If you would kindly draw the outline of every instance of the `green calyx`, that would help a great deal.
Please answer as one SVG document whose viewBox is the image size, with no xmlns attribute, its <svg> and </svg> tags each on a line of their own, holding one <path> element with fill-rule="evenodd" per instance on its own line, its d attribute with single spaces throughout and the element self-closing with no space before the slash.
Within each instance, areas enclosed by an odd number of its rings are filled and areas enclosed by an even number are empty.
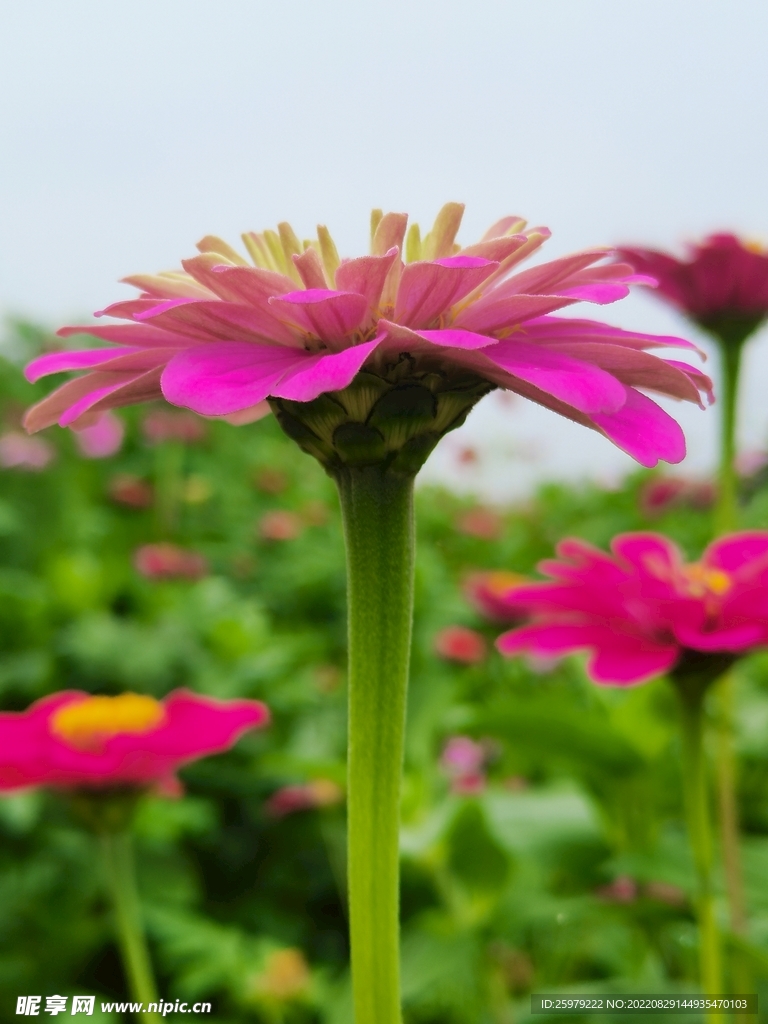
<svg viewBox="0 0 768 1024">
<path fill-rule="evenodd" d="M 706 317 L 697 318 L 700 326 L 716 339 L 717 343 L 726 348 L 740 348 L 744 343 L 762 324 L 766 318 L 765 312 L 751 312 L 725 311 Z"/>
<path fill-rule="evenodd" d="M 343 467 L 358 468 L 377 465 L 388 471 L 407 476 L 415 475 L 442 436 L 462 424 L 477 401 L 494 389 L 494 385 L 475 374 L 457 369 L 420 369 L 412 357 L 404 352 L 397 362 L 375 372 L 361 371 L 346 389 L 323 394 L 311 402 L 303 403 L 282 399 L 270 399 L 270 404 L 282 428 L 304 451 L 318 459 L 330 474 L 334 474 Z"/>
<path fill-rule="evenodd" d="M 704 652 L 685 648 L 675 667 L 669 672 L 669 677 L 686 705 L 699 704 L 703 699 L 705 693 L 713 683 L 732 667 L 738 656 L 731 652 Z"/>
</svg>

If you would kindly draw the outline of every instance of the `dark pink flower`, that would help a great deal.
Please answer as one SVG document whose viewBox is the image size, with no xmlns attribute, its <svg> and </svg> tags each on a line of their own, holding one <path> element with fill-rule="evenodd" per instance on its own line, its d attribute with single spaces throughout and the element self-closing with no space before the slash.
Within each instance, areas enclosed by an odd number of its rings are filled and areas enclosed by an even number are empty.
<svg viewBox="0 0 768 1024">
<path fill-rule="evenodd" d="M 673 477 L 659 477 L 646 482 L 640 490 L 639 499 L 640 508 L 646 517 L 651 518 L 659 516 L 676 506 L 686 506 L 701 509 L 710 508 L 716 501 L 716 489 L 711 481 L 696 481 Z"/>
<path fill-rule="evenodd" d="M 639 247 L 620 247 L 618 255 L 629 262 L 641 273 L 655 279 L 658 292 L 690 317 L 708 328 L 719 328 L 724 318 L 750 321 L 755 326 L 768 315 L 768 252 L 729 233 L 717 233 L 709 236 L 700 243 L 689 246 L 688 259 L 679 259 L 665 252 Z"/>
<path fill-rule="evenodd" d="M 319 778 L 305 784 L 287 785 L 274 792 L 265 804 L 265 810 L 269 816 L 279 818 L 300 811 L 325 807 L 340 803 L 344 798 L 344 792 L 336 783 L 329 779 Z"/>
<path fill-rule="evenodd" d="M 170 579 L 181 578 L 193 580 L 204 576 L 208 571 L 207 561 L 202 554 L 182 548 L 172 543 L 164 542 L 144 545 L 137 549 L 134 558 L 136 568 L 143 576 L 153 579 Z"/>
<path fill-rule="evenodd" d="M 258 525 L 258 532 L 260 537 L 265 540 L 278 541 L 292 540 L 298 537 L 302 531 L 303 525 L 301 519 L 296 513 L 286 510 L 271 510 L 262 516 Z"/>
<path fill-rule="evenodd" d="M 180 766 L 204 756 L 230 748 L 246 730 L 267 725 L 270 711 L 262 702 L 247 700 L 217 700 L 180 689 L 159 701 L 145 695 L 125 693 L 115 697 L 89 695 L 79 691 L 63 691 L 39 700 L 24 712 L 0 712 L 0 791 L 42 785 L 67 788 L 169 785 Z"/>
<path fill-rule="evenodd" d="M 464 582 L 463 591 L 467 599 L 478 612 L 490 619 L 501 621 L 519 620 L 521 614 L 510 611 L 506 597 L 512 589 L 530 582 L 525 576 L 505 570 L 491 570 L 471 573 Z"/>
<path fill-rule="evenodd" d="M 94 423 L 78 428 L 75 432 L 75 438 L 81 453 L 88 458 L 106 458 L 118 453 L 124 439 L 125 429 L 123 422 L 112 411 L 107 411 L 98 416 Z"/>
<path fill-rule="evenodd" d="M 246 423 L 268 412 L 267 398 L 285 429 L 308 451 L 325 461 L 380 460 L 416 438 L 404 461 L 415 468 L 441 435 L 459 423 L 481 396 L 496 387 L 508 389 L 603 434 L 643 464 L 682 460 L 686 449 L 679 425 L 638 388 L 700 403 L 699 391 L 709 392 L 712 383 L 697 368 L 648 354 L 651 347 L 694 347 L 681 339 L 629 332 L 597 322 L 550 315 L 583 300 L 604 305 L 626 296 L 630 283 L 640 280 L 629 267 L 607 261 L 609 249 L 593 249 L 513 273 L 550 235 L 545 228 L 527 229 L 521 219 L 509 216 L 496 223 L 479 242 L 462 249 L 454 243 L 464 207 L 448 203 L 423 241 L 415 224 L 406 238 L 406 214 L 374 215 L 371 255 L 341 261 L 325 227 L 314 242 L 302 244 L 287 223 L 276 232 L 243 235 L 251 263 L 220 239 L 208 237 L 198 244 L 201 254 L 183 262 L 184 271 L 127 278 L 142 291 L 138 298 L 112 304 L 103 313 L 125 322 L 63 328 L 61 336 L 86 333 L 119 347 L 52 353 L 37 358 L 26 371 L 30 380 L 61 371 L 84 370 L 28 412 L 25 423 L 29 431 L 74 423 L 89 412 L 161 397 L 200 414 Z M 331 392 L 334 400 L 305 422 L 306 405 Z M 403 433 L 403 410 L 407 407 L 411 433 Z"/>
<path fill-rule="evenodd" d="M 557 547 L 559 559 L 544 561 L 539 568 L 551 580 L 513 589 L 508 598 L 510 609 L 531 616 L 531 623 L 503 634 L 496 643 L 507 656 L 524 652 L 547 656 L 590 650 L 589 673 L 596 682 L 622 685 L 638 683 L 679 667 L 684 658 L 729 660 L 768 643 L 768 530 L 728 534 L 711 544 L 698 562 L 685 563 L 679 550 L 668 538 L 652 533 L 624 534 L 613 539 L 610 555 L 576 539 L 563 540 Z"/>
<path fill-rule="evenodd" d="M 453 625 L 440 630 L 434 637 L 434 650 L 441 657 L 447 660 L 468 664 L 475 664 L 485 660 L 487 653 L 487 647 L 485 639 L 479 632 L 463 626 Z"/>
</svg>

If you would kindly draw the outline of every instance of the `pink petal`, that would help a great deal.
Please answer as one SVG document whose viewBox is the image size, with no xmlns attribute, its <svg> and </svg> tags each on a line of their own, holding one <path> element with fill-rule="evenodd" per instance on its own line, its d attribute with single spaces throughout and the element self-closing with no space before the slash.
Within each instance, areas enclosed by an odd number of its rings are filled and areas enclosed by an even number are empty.
<svg viewBox="0 0 768 1024">
<path fill-rule="evenodd" d="M 338 353 L 315 355 L 289 370 L 270 393 L 274 396 L 307 403 L 325 392 L 339 390 L 349 385 L 368 357 L 380 343 L 381 338 L 376 338 L 369 342 L 352 346 Z"/>
<path fill-rule="evenodd" d="M 117 356 L 139 351 L 139 349 L 106 349 L 102 348 L 79 351 L 56 352 L 41 356 L 31 362 L 25 369 L 25 376 L 30 382 L 34 382 L 46 375 L 67 371 L 87 369 L 115 358 Z"/>
<path fill-rule="evenodd" d="M 317 358 L 302 350 L 292 349 L 274 345 L 263 345 L 238 342 L 224 342 L 213 345 L 200 346 L 180 352 L 168 363 L 162 375 L 161 384 L 164 397 L 173 404 L 187 407 L 200 414 L 210 416 L 225 416 L 252 406 L 268 397 L 277 383 L 289 369 L 302 367 L 305 361 Z"/>
<path fill-rule="evenodd" d="M 516 274 L 497 284 L 489 295 L 496 299 L 520 294 L 535 295 L 550 295 L 559 290 L 558 286 L 568 281 L 570 277 L 609 255 L 610 249 L 596 248 L 556 259 Z"/>
<path fill-rule="evenodd" d="M 627 388 L 627 402 L 618 412 L 612 414 L 592 413 L 591 418 L 610 440 L 644 466 L 652 468 L 661 460 L 674 464 L 685 459 L 686 447 L 683 431 L 677 422 L 650 399 L 631 388 Z"/>
<path fill-rule="evenodd" d="M 627 389 L 609 373 L 589 363 L 579 361 L 561 353 L 526 342 L 510 339 L 498 343 L 485 351 L 487 357 L 515 377 L 525 381 L 563 401 L 580 411 L 591 415 L 595 413 L 616 413 L 626 402 Z"/>
<path fill-rule="evenodd" d="M 95 393 L 94 401 L 111 390 L 134 378 L 135 374 L 125 373 L 120 375 L 103 373 L 97 371 L 68 381 L 27 410 L 23 423 L 26 430 L 31 433 L 38 431 L 59 422 L 69 408 Z"/>
<path fill-rule="evenodd" d="M 158 312 L 158 306 L 141 314 L 143 320 L 151 317 L 153 325 L 184 333 L 205 342 L 215 341 L 236 342 L 275 342 L 288 347 L 298 347 L 302 344 L 294 331 L 290 330 L 266 303 L 261 306 L 247 305 L 218 301 L 192 301 L 167 306 Z"/>
<path fill-rule="evenodd" d="M 648 334 L 627 331 L 604 323 L 587 320 L 547 316 L 543 316 L 526 322 L 523 329 L 531 337 L 542 343 L 555 344 L 563 342 L 587 341 L 612 343 L 624 347 L 642 350 L 657 347 L 680 347 L 699 351 L 693 343 L 679 337 Z"/>
<path fill-rule="evenodd" d="M 737 652 L 747 650 L 757 645 L 766 643 L 766 628 L 764 623 L 744 623 L 730 628 L 707 631 L 690 628 L 680 625 L 674 625 L 674 633 L 679 642 L 685 646 L 697 650 L 708 652 L 728 651 Z"/>
<path fill-rule="evenodd" d="M 729 573 L 752 568 L 761 570 L 765 567 L 768 556 L 768 531 L 753 530 L 719 538 L 708 547 L 702 560 L 707 567 L 718 568 Z M 756 563 L 753 568 L 752 563 Z"/>
<path fill-rule="evenodd" d="M 184 268 L 198 280 L 223 300 L 248 305 L 262 305 L 271 295 L 279 295 L 292 291 L 295 287 L 295 282 L 287 276 L 267 269 L 244 266 L 233 266 L 222 262 L 221 257 L 214 253 L 207 253 L 181 262 Z"/>
<path fill-rule="evenodd" d="M 404 345 L 414 351 L 424 351 L 425 347 L 421 342 L 426 341 L 433 345 L 449 348 L 454 348 L 466 350 L 475 350 L 496 344 L 495 337 L 458 329 L 432 330 L 413 330 L 380 318 L 378 322 L 379 330 L 384 331 L 387 338 Z"/>
<path fill-rule="evenodd" d="M 398 289 L 394 317 L 396 322 L 412 328 L 430 327 L 439 316 L 485 281 L 497 268 L 499 264 L 477 257 L 456 257 L 433 262 L 419 262 L 408 264 L 403 269 Z"/>
<path fill-rule="evenodd" d="M 270 305 L 278 315 L 288 320 L 298 328 L 311 336 L 336 345 L 351 335 L 360 327 L 367 311 L 367 303 L 364 296 L 354 292 L 344 292 L 325 289 L 309 289 L 290 293 L 279 298 L 270 299 Z"/>
<path fill-rule="evenodd" d="M 398 248 L 391 248 L 384 256 L 365 256 L 342 262 L 335 273 L 336 285 L 340 290 L 358 293 L 364 295 L 370 309 L 374 311 L 378 308 L 385 281 L 398 255 Z"/>
<path fill-rule="evenodd" d="M 612 282 L 600 282 L 592 284 L 585 284 L 564 288 L 559 293 L 583 301 L 587 301 L 597 304 L 609 304 L 624 298 L 629 294 L 629 288 L 627 284 Z"/>
<path fill-rule="evenodd" d="M 76 426 L 76 422 L 81 415 L 90 411 L 101 411 L 161 397 L 159 384 L 162 367 L 157 367 L 141 374 L 131 373 L 89 374 L 87 379 L 99 376 L 111 378 L 116 383 L 108 383 L 89 393 L 69 407 L 59 419 L 59 425 L 63 427 L 72 425 Z"/>
<path fill-rule="evenodd" d="M 577 299 L 564 296 L 522 294 L 499 298 L 494 298 L 495 293 L 491 291 L 466 307 L 457 314 L 454 325 L 480 332 L 500 332 L 524 323 L 527 330 L 526 322 L 575 303 Z"/>
<path fill-rule="evenodd" d="M 168 331 L 144 324 L 132 324 L 94 325 L 65 327 L 56 332 L 59 337 L 67 337 L 83 334 L 92 336 L 106 341 L 129 346 L 154 347 L 176 346 L 181 347 L 199 343 L 197 339 L 172 331 Z"/>
</svg>

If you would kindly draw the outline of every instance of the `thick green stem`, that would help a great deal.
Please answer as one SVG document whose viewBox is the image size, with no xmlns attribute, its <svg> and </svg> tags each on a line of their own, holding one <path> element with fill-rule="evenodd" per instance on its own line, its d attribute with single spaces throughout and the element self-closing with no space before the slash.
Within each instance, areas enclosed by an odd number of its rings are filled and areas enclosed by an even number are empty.
<svg viewBox="0 0 768 1024">
<path fill-rule="evenodd" d="M 351 952 L 355 1024 L 398 1024 L 401 1020 L 399 981 L 399 813 L 407 686 L 412 622 L 414 558 L 413 479 L 385 472 L 378 467 L 340 469 L 336 474 L 343 519 L 347 553 L 349 651 L 348 854 L 348 873 Z"/>
<path fill-rule="evenodd" d="M 722 962 L 719 936 L 715 915 L 712 873 L 713 857 L 713 846 L 705 756 L 703 739 L 704 725 L 703 701 L 706 690 L 704 686 L 679 687 L 683 778 L 685 805 L 690 845 L 692 849 L 697 879 L 697 914 L 699 926 L 699 941 L 701 984 L 704 994 L 722 994 Z"/>
<path fill-rule="evenodd" d="M 158 1003 L 157 991 L 143 929 L 135 872 L 131 837 L 129 832 L 104 832 L 101 836 L 107 879 L 113 903 L 118 942 L 132 1000 L 143 1003 L 146 1010 L 149 1003 Z M 143 1012 L 139 1018 L 143 1021 L 158 1022 L 162 1019 L 159 1014 Z"/>
<path fill-rule="evenodd" d="M 722 381 L 719 397 L 721 406 L 720 439 L 720 456 L 717 505 L 715 511 L 715 529 L 718 534 L 731 531 L 736 528 L 738 515 L 737 492 L 737 477 L 735 464 L 736 452 L 736 430 L 738 390 L 743 344 L 723 344 L 719 345 L 722 373 Z"/>
</svg>

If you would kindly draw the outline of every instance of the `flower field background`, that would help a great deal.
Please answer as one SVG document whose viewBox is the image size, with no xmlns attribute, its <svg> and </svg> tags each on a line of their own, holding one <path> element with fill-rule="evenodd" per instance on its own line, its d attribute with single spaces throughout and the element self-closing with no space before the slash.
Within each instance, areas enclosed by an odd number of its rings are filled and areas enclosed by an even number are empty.
<svg viewBox="0 0 768 1024">
<path fill-rule="evenodd" d="M 0 698 L 3 710 L 18 710 L 61 688 L 113 695 L 128 690 L 160 697 L 181 686 L 218 698 L 251 697 L 268 703 L 273 722 L 229 751 L 182 770 L 183 794 L 146 798 L 136 823 L 139 884 L 158 981 L 165 998 L 211 999 L 217 1022 L 340 1024 L 351 1021 L 345 900 L 345 585 L 343 544 L 334 484 L 269 421 L 238 428 L 156 405 L 118 412 L 126 433 L 119 451 L 105 457 L 59 427 L 30 439 L 19 428 L 22 411 L 49 389 L 24 383 L 18 367 L 49 343 L 37 328 L 16 324 L 6 342 L 14 358 L 0 364 Z M 712 487 L 641 471 L 615 491 L 550 485 L 525 505 L 498 511 L 429 487 L 419 490 L 416 613 L 404 787 L 402 853 L 403 993 L 407 1024 L 509 1024 L 529 1018 L 529 992 L 695 991 L 697 970 L 691 863 L 683 823 L 674 697 L 664 680 L 624 690 L 590 684 L 579 658 L 550 663 L 501 658 L 492 645 L 500 629 L 473 601 L 472 575 L 490 569 L 532 572 L 562 536 L 578 536 L 602 547 L 621 531 L 650 528 L 667 533 L 693 559 L 710 540 Z M 11 1008 L 19 992 L 97 993 L 107 999 L 127 998 L 103 880 L 94 867 L 93 839 L 77 825 L 77 806 L 41 790 L 0 799 L 0 1004 Z M 745 964 L 768 999 L 768 655 L 754 654 L 736 669 L 743 853 L 750 923 L 748 938 L 730 939 L 727 959 Z M 744 529 L 768 524 L 768 477 L 758 469 L 740 481 Z"/>
</svg>

